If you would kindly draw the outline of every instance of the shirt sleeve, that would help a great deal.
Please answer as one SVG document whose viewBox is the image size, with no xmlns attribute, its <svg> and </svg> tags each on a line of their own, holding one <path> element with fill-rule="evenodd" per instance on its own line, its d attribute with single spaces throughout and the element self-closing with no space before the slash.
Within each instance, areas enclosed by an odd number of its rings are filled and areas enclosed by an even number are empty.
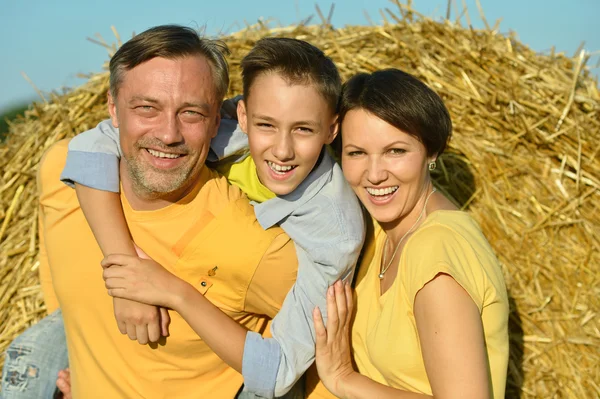
<svg viewBox="0 0 600 399">
<path fill-rule="evenodd" d="M 282 233 L 277 235 L 263 256 L 248 288 L 244 309 L 248 312 L 258 314 L 264 314 L 272 318 L 276 315 L 295 281 L 297 276 L 297 261 L 294 244 L 288 236 Z M 256 353 L 260 359 L 256 362 L 256 357 L 246 357 L 246 348 L 242 364 L 242 372 L 247 389 L 263 397 L 272 397 L 273 388 L 269 389 L 261 384 L 264 377 L 269 380 L 276 378 L 280 355 L 279 345 L 272 339 L 263 339 L 260 334 L 253 332 L 247 332 L 245 347 L 249 345 L 262 348 L 260 353 Z M 268 363 L 269 368 L 262 370 L 256 368 Z"/>
<path fill-rule="evenodd" d="M 473 247 L 468 241 L 450 228 L 439 225 L 434 225 L 420 231 L 407 244 L 405 261 L 398 273 L 401 278 L 406 290 L 406 294 L 410 303 L 414 305 L 415 297 L 422 288 L 440 274 L 445 274 L 451 277 L 467 292 L 481 312 L 483 307 L 485 280 L 485 274 L 483 268 Z"/>
<path fill-rule="evenodd" d="M 211 141 L 209 155 L 208 153 L 207 162 L 214 163 L 234 163 L 243 160 L 249 153 L 248 137 L 240 128 L 237 121 L 233 119 L 228 119 L 222 118 L 219 127 L 217 134 Z"/>
<path fill-rule="evenodd" d="M 66 164 L 61 175 L 61 181 L 72 187 L 76 183 L 100 190 L 118 193 L 120 188 L 119 171 L 119 161 L 121 153 L 118 128 L 114 127 L 111 120 L 104 120 L 95 127 L 74 137 L 69 144 L 69 149 Z"/>
<path fill-rule="evenodd" d="M 58 170 L 62 164 L 58 161 L 65 156 L 67 144 L 66 141 L 60 141 L 55 144 L 46 151 L 41 160 L 37 175 L 37 187 L 39 203 L 38 211 L 39 265 L 39 269 L 40 282 L 48 314 L 59 308 L 58 300 L 54 289 L 50 266 L 45 241 L 45 236 L 47 228 L 45 210 L 48 207 L 53 207 L 53 196 L 60 192 L 60 188 L 56 190 L 58 183 Z"/>
</svg>

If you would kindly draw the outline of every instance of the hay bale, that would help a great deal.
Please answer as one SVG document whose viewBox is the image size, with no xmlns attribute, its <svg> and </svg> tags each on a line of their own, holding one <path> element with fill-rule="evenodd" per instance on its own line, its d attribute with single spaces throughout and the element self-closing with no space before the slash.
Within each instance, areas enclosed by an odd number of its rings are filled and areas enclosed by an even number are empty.
<svg viewBox="0 0 600 399">
<path fill-rule="evenodd" d="M 509 291 L 511 304 L 510 327 L 511 348 L 507 397 L 538 398 L 558 397 L 579 398 L 600 396 L 599 312 L 600 216 L 600 96 L 597 84 L 585 66 L 588 58 L 584 53 L 572 59 L 561 54 L 539 55 L 513 38 L 500 35 L 495 30 L 470 30 L 448 21 L 441 23 L 420 16 L 407 6 L 401 6 L 397 15 L 386 9 L 384 25 L 333 29 L 326 21 L 318 27 L 301 25 L 271 29 L 261 23 L 224 38 L 232 50 L 230 61 L 232 73 L 231 95 L 241 93 L 240 60 L 259 38 L 269 35 L 293 37 L 313 42 L 334 59 L 345 79 L 356 73 L 394 66 L 417 75 L 443 97 L 453 117 L 455 132 L 448 153 L 444 155 L 435 176 L 437 185 L 476 217 L 500 259 Z M 108 73 L 92 75 L 86 83 L 64 95 L 53 95 L 48 102 L 34 103 L 24 117 L 13 122 L 6 143 L 0 146 L 0 348 L 2 352 L 14 337 L 46 314 L 37 273 L 37 216 L 35 174 L 42 153 L 56 141 L 90 128 L 106 116 L 105 95 L 108 88 Z"/>
</svg>

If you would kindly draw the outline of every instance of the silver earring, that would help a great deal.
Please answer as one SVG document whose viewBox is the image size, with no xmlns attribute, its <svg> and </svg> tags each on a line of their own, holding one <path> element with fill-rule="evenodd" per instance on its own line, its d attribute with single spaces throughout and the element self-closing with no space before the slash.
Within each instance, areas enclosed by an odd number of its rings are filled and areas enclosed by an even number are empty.
<svg viewBox="0 0 600 399">
<path fill-rule="evenodd" d="M 429 172 L 430 171 L 434 171 L 432 170 L 436 169 L 436 162 L 435 160 L 431 162 L 428 165 Z"/>
</svg>

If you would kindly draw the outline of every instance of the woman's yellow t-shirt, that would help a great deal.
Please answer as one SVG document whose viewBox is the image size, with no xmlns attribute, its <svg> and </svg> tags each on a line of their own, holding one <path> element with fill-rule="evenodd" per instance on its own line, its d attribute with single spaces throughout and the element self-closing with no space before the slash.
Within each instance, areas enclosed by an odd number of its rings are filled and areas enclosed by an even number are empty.
<svg viewBox="0 0 600 399">
<path fill-rule="evenodd" d="M 418 291 L 438 274 L 443 273 L 450 275 L 466 290 L 480 310 L 483 326 L 494 398 L 504 398 L 509 351 L 508 328 L 509 305 L 506 288 L 498 261 L 477 223 L 465 212 L 439 210 L 431 213 L 420 228 L 409 238 L 401 255 L 397 277 L 393 284 L 384 294 L 380 296 L 380 281 L 378 277 L 386 235 L 381 228 L 375 226 L 374 239 L 358 272 L 355 293 L 355 319 L 352 328 L 352 351 L 359 372 L 380 383 L 403 390 L 432 395 L 431 387 L 425 370 L 413 308 L 415 298 Z M 332 397 L 320 382 L 308 398 Z M 313 386 L 313 374 L 309 377 L 308 386 Z"/>
</svg>

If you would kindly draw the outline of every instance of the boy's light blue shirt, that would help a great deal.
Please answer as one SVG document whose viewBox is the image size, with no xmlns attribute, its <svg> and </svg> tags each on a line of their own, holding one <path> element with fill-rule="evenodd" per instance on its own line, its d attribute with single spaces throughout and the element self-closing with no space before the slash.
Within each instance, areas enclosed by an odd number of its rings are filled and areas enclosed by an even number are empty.
<svg viewBox="0 0 600 399">
<path fill-rule="evenodd" d="M 287 392 L 313 362 L 315 354 L 315 333 L 312 318 L 313 307 L 318 306 L 326 318 L 326 289 L 340 278 L 351 279 L 364 239 L 364 218 L 359 202 L 343 176 L 341 169 L 324 149 L 319 162 L 303 182 L 291 194 L 276 197 L 262 203 L 253 203 L 257 219 L 264 230 L 278 224 L 295 243 L 298 260 L 298 273 L 296 283 L 286 297 L 280 311 L 273 320 L 271 327 L 272 338 L 264 338 L 258 333 L 248 332 L 244 349 L 242 371 L 245 389 L 262 397 L 281 396 Z M 119 192 L 119 177 L 118 158 L 120 154 L 118 131 L 108 120 L 102 122 L 95 128 L 75 137 L 70 143 L 66 165 L 60 179 L 69 184 L 76 182 L 96 189 Z M 247 137 L 237 126 L 237 121 L 222 119 L 218 134 L 212 142 L 207 162 L 225 159 L 229 162 L 239 161 L 247 156 Z"/>
</svg>

